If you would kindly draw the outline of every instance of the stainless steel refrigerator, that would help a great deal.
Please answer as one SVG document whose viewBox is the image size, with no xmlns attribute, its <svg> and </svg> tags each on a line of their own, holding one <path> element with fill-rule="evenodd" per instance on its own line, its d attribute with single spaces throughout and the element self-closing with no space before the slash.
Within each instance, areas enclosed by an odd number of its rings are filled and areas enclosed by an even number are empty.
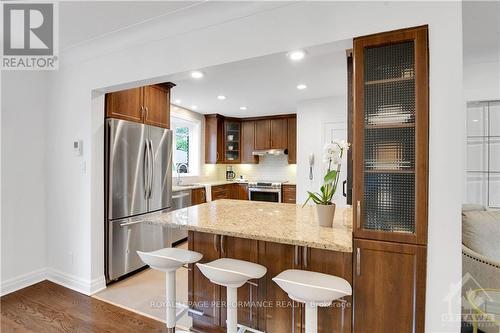
<svg viewBox="0 0 500 333">
<path fill-rule="evenodd" d="M 136 250 L 147 251 L 158 249 L 169 245 L 168 232 L 159 226 L 143 222 L 149 213 L 170 209 L 172 203 L 172 131 L 167 129 L 147 125 L 118 119 L 106 119 L 105 128 L 105 192 L 106 196 L 105 215 L 105 266 L 107 283 L 145 266 L 137 255 Z"/>
</svg>

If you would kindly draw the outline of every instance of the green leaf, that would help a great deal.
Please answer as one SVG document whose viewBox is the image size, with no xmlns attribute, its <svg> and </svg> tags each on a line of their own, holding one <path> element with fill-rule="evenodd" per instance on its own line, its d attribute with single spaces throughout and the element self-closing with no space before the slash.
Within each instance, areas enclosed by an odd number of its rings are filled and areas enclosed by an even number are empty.
<svg viewBox="0 0 500 333">
<path fill-rule="evenodd" d="M 331 170 L 325 175 L 324 180 L 325 183 L 330 183 L 334 181 L 337 175 L 337 170 Z"/>
</svg>

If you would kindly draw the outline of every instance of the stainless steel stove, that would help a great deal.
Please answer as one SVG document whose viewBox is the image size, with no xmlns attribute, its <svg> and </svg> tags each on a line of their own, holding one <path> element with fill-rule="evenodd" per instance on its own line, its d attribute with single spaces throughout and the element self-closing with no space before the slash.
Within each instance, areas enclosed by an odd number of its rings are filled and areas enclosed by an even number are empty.
<svg viewBox="0 0 500 333">
<path fill-rule="evenodd" d="M 282 182 L 270 181 L 254 181 L 254 182 L 248 182 L 249 200 L 254 201 L 279 202 L 281 202 Z"/>
</svg>

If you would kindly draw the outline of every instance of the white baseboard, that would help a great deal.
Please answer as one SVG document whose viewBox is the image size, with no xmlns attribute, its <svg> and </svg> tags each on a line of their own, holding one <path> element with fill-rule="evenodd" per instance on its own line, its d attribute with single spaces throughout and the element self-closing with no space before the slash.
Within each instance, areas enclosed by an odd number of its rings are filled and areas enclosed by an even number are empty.
<svg viewBox="0 0 500 333">
<path fill-rule="evenodd" d="M 55 269 L 48 269 L 48 274 L 47 278 L 48 280 L 68 288 L 84 294 L 89 296 L 97 292 L 106 288 L 105 280 L 104 276 L 91 280 L 83 279 L 74 275 L 65 273 Z"/>
<path fill-rule="evenodd" d="M 27 287 L 31 285 L 35 284 L 44 280 L 47 278 L 47 271 L 46 267 L 41 269 L 37 270 L 24 274 L 18 276 L 1 282 L 1 288 L 0 295 L 3 296 L 13 292 Z"/>
</svg>

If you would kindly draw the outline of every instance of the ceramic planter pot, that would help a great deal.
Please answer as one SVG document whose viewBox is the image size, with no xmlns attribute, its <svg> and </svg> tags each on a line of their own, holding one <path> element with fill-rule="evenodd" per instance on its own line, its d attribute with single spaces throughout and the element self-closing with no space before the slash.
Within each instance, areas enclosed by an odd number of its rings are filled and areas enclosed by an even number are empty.
<svg viewBox="0 0 500 333">
<path fill-rule="evenodd" d="M 316 207 L 318 218 L 318 223 L 320 226 L 327 227 L 332 227 L 335 212 L 336 204 L 326 205 L 317 204 Z"/>
</svg>

